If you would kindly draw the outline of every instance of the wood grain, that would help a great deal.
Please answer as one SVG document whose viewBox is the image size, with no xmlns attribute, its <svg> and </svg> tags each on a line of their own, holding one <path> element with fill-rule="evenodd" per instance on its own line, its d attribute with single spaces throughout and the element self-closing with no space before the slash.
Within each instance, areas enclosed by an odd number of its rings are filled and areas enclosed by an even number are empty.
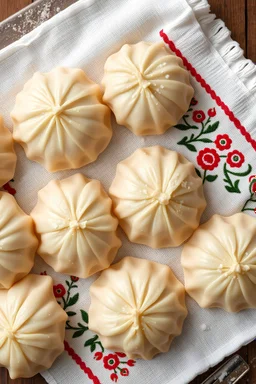
<svg viewBox="0 0 256 384">
<path fill-rule="evenodd" d="M 30 0 L 0 0 L 0 21 L 4 20 L 5 19 L 15 13 L 19 11 L 19 10 L 32 3 L 32 1 Z"/>
<path fill-rule="evenodd" d="M 247 41 L 247 57 L 253 61 L 255 64 L 256 62 L 256 0 L 247 0 L 246 14 L 247 16 L 247 29 L 246 33 Z"/>
<path fill-rule="evenodd" d="M 231 31 L 231 35 L 234 40 L 239 42 L 246 55 L 246 10 L 246 0 L 208 0 L 211 7 L 211 12 L 216 14 L 217 18 L 219 18 L 223 20 L 228 28 Z"/>
<path fill-rule="evenodd" d="M 226 25 L 232 32 L 232 38 L 239 42 L 245 53 L 248 58 L 256 62 L 256 0 L 209 0 L 211 7 L 211 11 L 217 15 L 217 17 L 225 21 Z M 255 341 L 237 351 L 251 366 L 250 372 L 238 383 L 241 384 L 256 384 L 256 343 Z M 32 2 L 32 0 L 0 0 L 0 21 L 3 20 Z M 23 379 L 11 380 L 8 375 L 7 371 L 4 369 L 0 369 L 0 384 L 44 384 L 45 382 L 43 378 L 39 375 L 36 376 L 30 379 Z M 189 384 L 200 384 L 218 367 L 216 366 L 205 373 L 199 376 Z"/>
</svg>

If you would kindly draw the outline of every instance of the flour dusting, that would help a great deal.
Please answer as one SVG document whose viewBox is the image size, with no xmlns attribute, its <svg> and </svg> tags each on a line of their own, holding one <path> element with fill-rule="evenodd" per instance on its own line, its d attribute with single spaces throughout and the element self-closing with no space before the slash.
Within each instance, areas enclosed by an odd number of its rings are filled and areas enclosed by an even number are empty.
<svg viewBox="0 0 256 384">
<path fill-rule="evenodd" d="M 60 7 L 57 7 L 54 13 L 54 0 L 49 0 L 44 3 L 39 5 L 41 6 L 31 8 L 22 13 L 18 15 L 19 23 L 11 24 L 8 23 L 5 27 L 5 29 L 13 28 L 11 29 L 21 36 L 25 35 L 29 32 L 49 19 L 53 14 L 60 12 Z"/>
</svg>

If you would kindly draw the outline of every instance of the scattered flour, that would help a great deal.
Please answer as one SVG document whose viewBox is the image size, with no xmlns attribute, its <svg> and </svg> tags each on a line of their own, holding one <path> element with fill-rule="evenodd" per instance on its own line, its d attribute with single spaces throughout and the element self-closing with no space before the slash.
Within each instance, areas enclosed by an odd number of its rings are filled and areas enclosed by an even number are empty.
<svg viewBox="0 0 256 384">
<path fill-rule="evenodd" d="M 18 15 L 19 23 L 13 24 L 9 23 L 5 25 L 5 29 L 13 28 L 11 29 L 21 36 L 20 37 L 26 34 L 41 24 L 46 21 L 53 15 L 61 11 L 61 7 L 57 7 L 54 11 L 54 4 L 55 0 L 47 0 L 44 4 L 37 7 L 31 8 L 24 12 Z"/>
<path fill-rule="evenodd" d="M 219 383 L 223 382 L 223 381 L 227 376 L 227 372 L 225 371 L 219 376 L 218 381 L 219 379 Z"/>
<path fill-rule="evenodd" d="M 201 330 L 204 331 L 209 331 L 211 328 L 205 324 L 204 323 L 200 325 Z"/>
</svg>

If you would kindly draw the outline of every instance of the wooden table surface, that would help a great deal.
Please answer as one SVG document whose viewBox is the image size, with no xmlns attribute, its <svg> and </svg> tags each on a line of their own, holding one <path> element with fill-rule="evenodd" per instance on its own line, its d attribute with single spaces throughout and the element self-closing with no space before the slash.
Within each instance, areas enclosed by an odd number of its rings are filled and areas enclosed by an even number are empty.
<svg viewBox="0 0 256 384">
<path fill-rule="evenodd" d="M 212 12 L 214 13 L 225 22 L 227 26 L 232 32 L 232 38 L 240 43 L 241 46 L 244 50 L 246 57 L 256 62 L 256 0 L 209 0 Z M 256 356 L 256 341 L 255 341 L 244 347 L 238 352 L 250 365 L 250 372 L 238 383 L 245 384 L 256 384 Z M 0 21 L 3 20 L 14 13 L 33 2 L 32 0 L 0 0 Z M 9 379 L 7 371 L 4 369 L 0 369 L 0 384 L 44 384 L 45 382 L 43 378 L 39 375 L 36 376 L 30 379 L 21 379 L 13 380 Z M 217 368 L 215 367 L 204 374 L 199 376 L 189 384 L 201 384 L 208 375 Z"/>
</svg>

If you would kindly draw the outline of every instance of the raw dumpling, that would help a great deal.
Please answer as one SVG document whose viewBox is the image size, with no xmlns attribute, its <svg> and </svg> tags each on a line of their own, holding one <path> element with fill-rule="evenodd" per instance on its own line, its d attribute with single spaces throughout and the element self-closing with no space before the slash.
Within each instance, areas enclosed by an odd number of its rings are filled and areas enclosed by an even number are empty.
<svg viewBox="0 0 256 384">
<path fill-rule="evenodd" d="M 185 284 L 186 289 L 190 296 L 202 307 L 219 307 L 224 309 L 229 312 L 237 312 L 243 309 L 256 307 L 256 219 L 249 216 L 243 213 L 238 213 L 229 217 L 223 217 L 215 214 L 209 221 L 199 227 L 185 245 L 183 249 L 181 261 L 184 270 Z"/>
<path fill-rule="evenodd" d="M 1 187 L 13 178 L 15 170 L 17 157 L 16 156 L 13 145 L 13 140 L 10 131 L 6 128 L 4 126 L 3 120 L 0 114 L 0 187 Z"/>
<path fill-rule="evenodd" d="M 168 266 L 142 259 L 131 257 L 126 257 L 121 261 L 102 272 L 101 276 L 90 286 L 91 304 L 89 311 L 89 329 L 98 334 L 102 343 L 105 348 L 119 352 L 124 352 L 130 358 L 152 359 L 155 355 L 161 352 L 167 352 L 174 337 L 181 334 L 183 323 L 187 315 L 187 311 L 185 303 L 185 291 L 183 285 L 177 280 L 172 271 Z"/>
<path fill-rule="evenodd" d="M 111 213 L 112 204 L 111 200 L 104 191 L 99 181 L 87 179 L 83 174 L 76 174 L 66 179 L 52 181 L 38 193 L 38 203 L 30 214 L 35 221 L 36 231 L 40 240 L 38 253 L 55 271 L 85 278 L 101 270 L 106 268 L 112 263 L 121 244 L 116 232 L 118 221 Z"/>
<path fill-rule="evenodd" d="M 115 178 L 110 188 L 110 193 L 114 206 L 114 211 L 119 220 L 120 224 L 130 241 L 147 245 L 153 248 L 161 248 L 178 246 L 190 237 L 194 230 L 198 227 L 201 215 L 206 206 L 201 179 L 197 176 L 194 166 L 180 154 L 159 146 L 155 146 L 137 150 L 129 157 L 118 164 Z"/>
<path fill-rule="evenodd" d="M 63 309 L 58 305 L 53 294 L 53 290 L 52 279 L 48 276 L 28 275 L 8 290 L 0 291 L 0 365 L 7 368 L 11 379 L 31 377 L 38 373 L 51 367 L 54 361 L 62 352 L 64 348 L 64 341 L 65 325 L 67 316 Z"/>
<path fill-rule="evenodd" d="M 51 172 L 67 169 L 76 169 L 96 160 L 98 156 L 107 146 L 112 136 L 112 131 L 110 123 L 110 109 L 102 103 L 102 98 L 100 87 L 89 79 L 81 69 L 65 68 L 58 67 L 48 73 L 35 73 L 31 80 L 26 83 L 23 90 L 17 95 L 15 107 L 11 114 L 14 126 L 14 139 L 22 145 L 28 158 L 38 162 Z"/>
<path fill-rule="evenodd" d="M 176 56 L 161 42 L 157 43 L 140 42 L 133 45 L 125 44 L 118 52 L 110 56 L 105 63 L 104 72 L 102 83 L 105 89 L 103 99 L 110 107 L 114 113 L 118 123 L 125 126 L 137 135 L 147 135 L 162 134 L 171 126 L 175 125 L 188 109 L 194 92 L 190 83 L 188 71 L 183 67 L 182 60 Z"/>
<path fill-rule="evenodd" d="M 17 204 L 13 196 L 5 192 L 0 192 L 0 289 L 8 289 L 17 281 L 27 275 L 33 266 L 34 262 L 34 258 L 38 243 L 36 236 L 34 234 L 33 222 L 30 216 L 26 215 Z"/>
</svg>

